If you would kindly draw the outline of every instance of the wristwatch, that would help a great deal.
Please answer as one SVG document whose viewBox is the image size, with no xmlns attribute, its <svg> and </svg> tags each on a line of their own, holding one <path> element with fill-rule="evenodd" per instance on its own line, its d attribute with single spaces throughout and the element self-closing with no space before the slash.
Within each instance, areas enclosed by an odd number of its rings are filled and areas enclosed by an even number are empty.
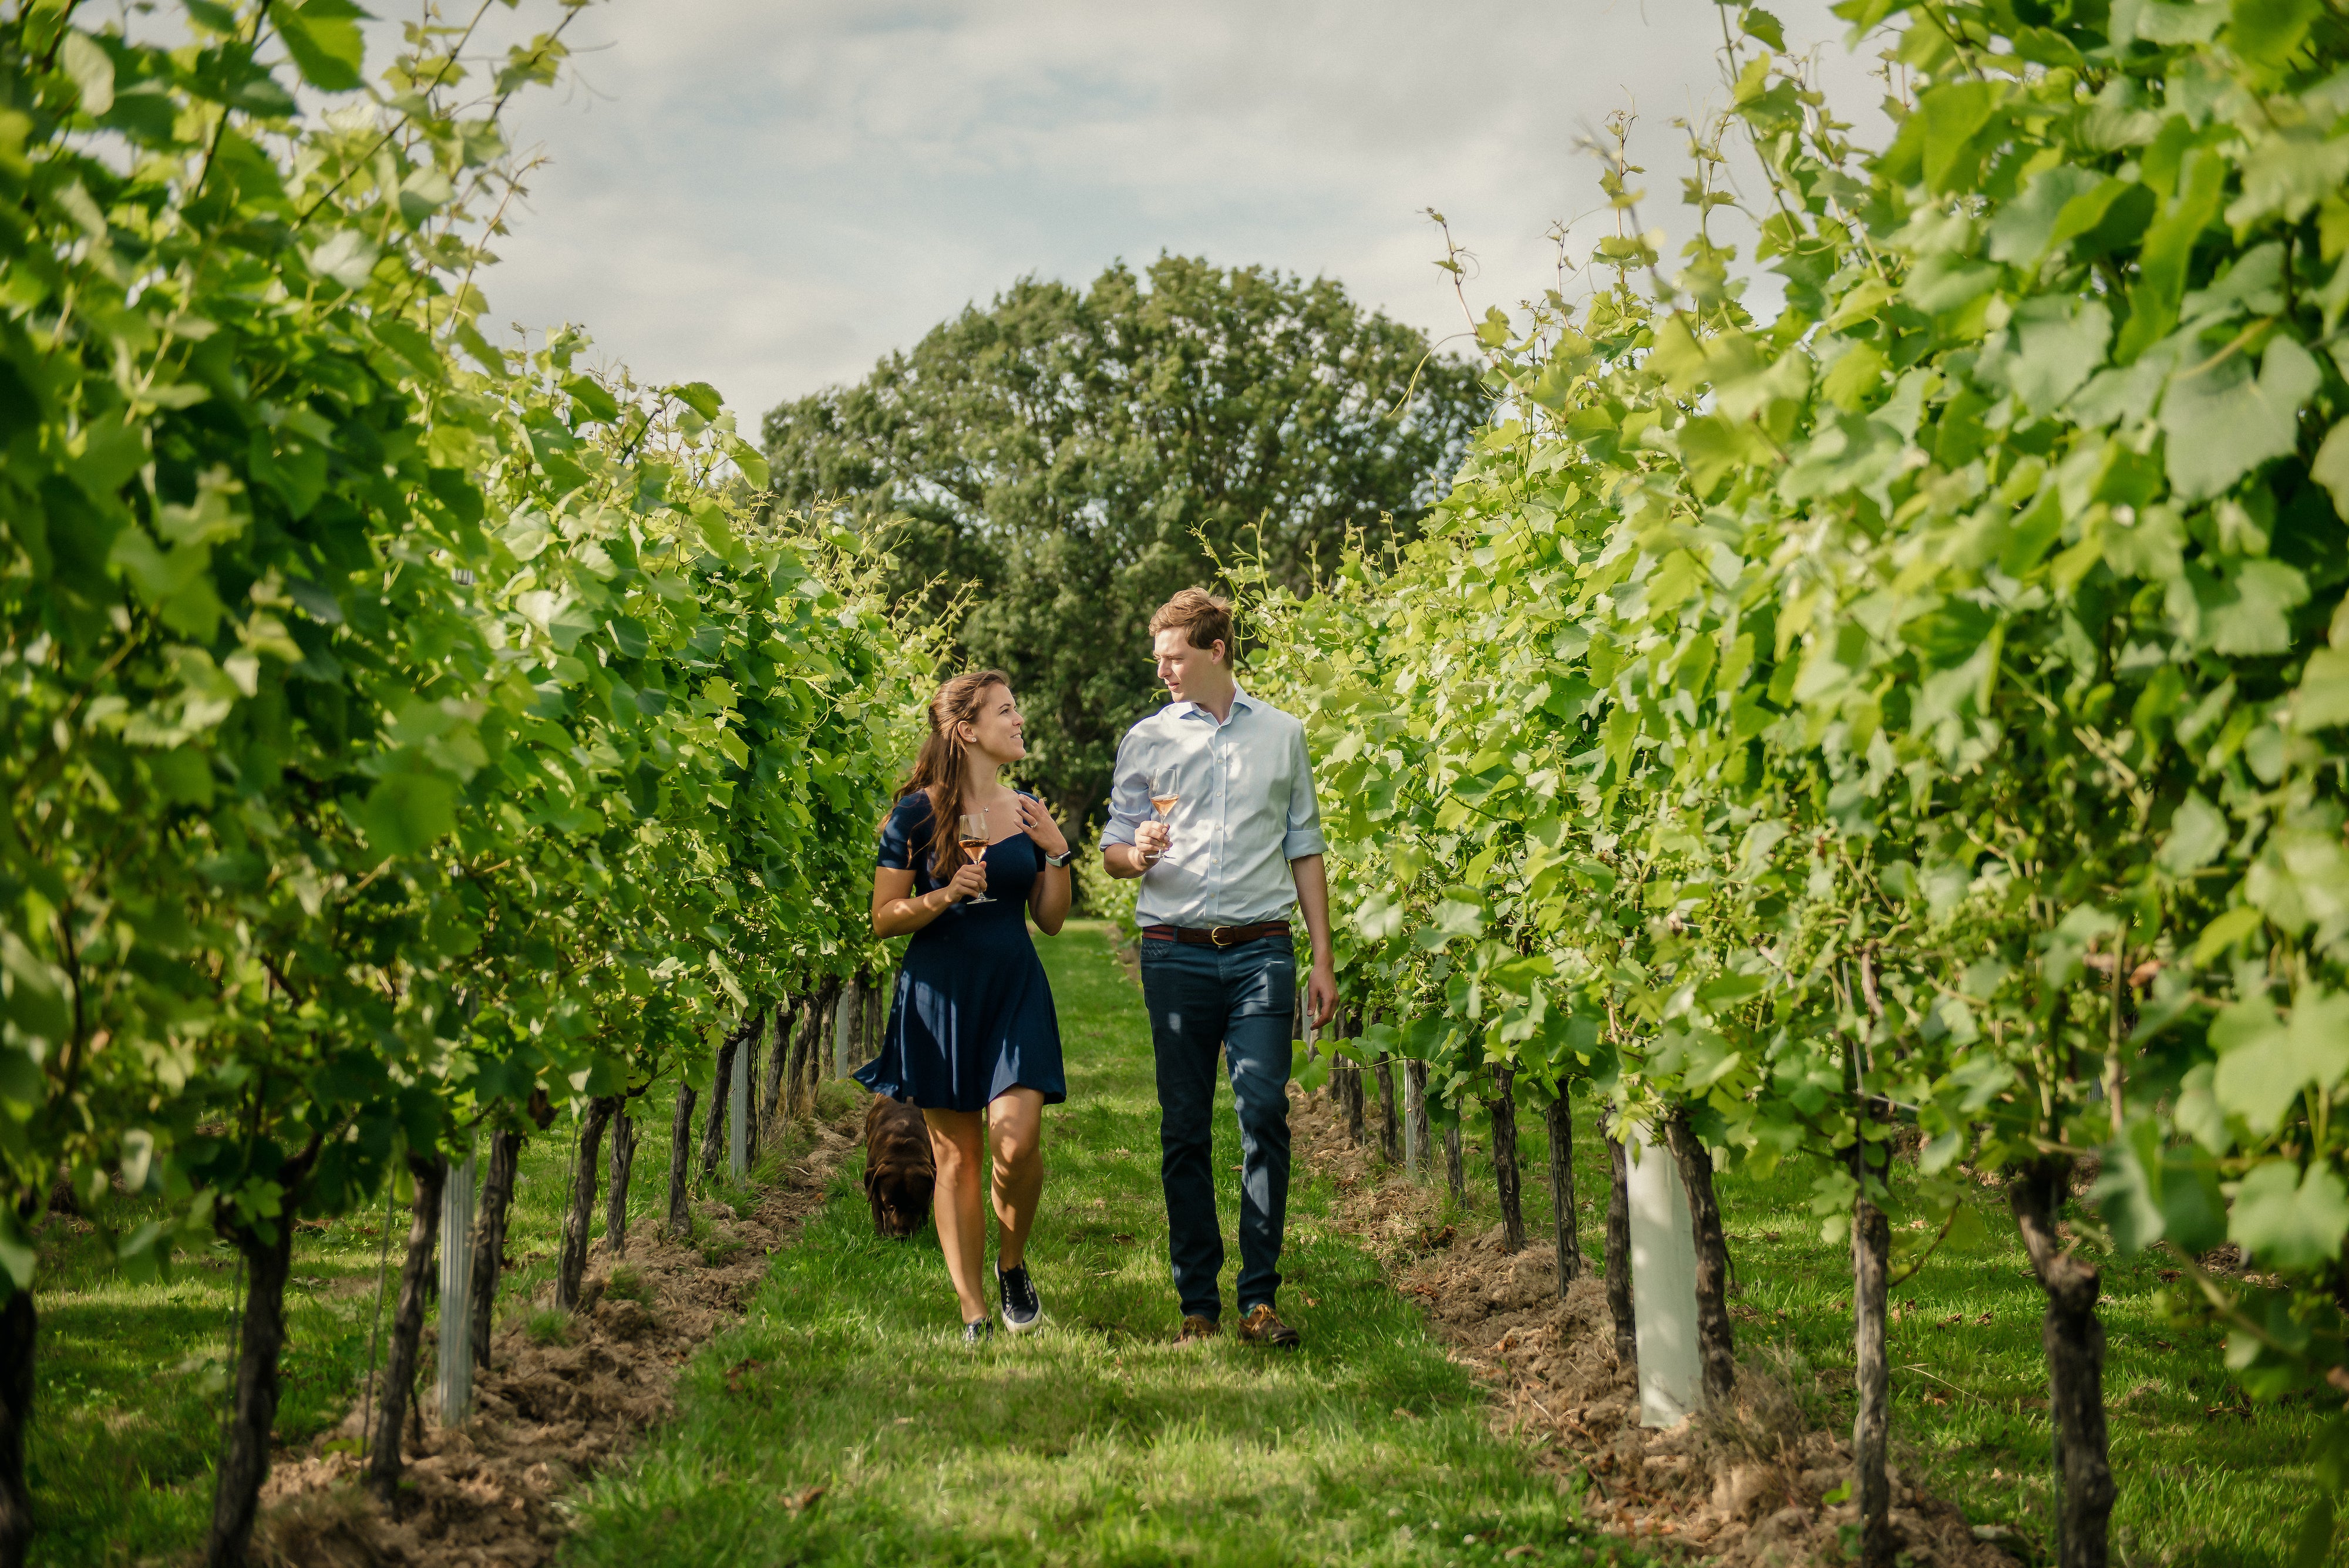
<svg viewBox="0 0 2349 1568">
<path fill-rule="evenodd" d="M 1058 855 L 1044 855 L 1043 858 L 1048 866 L 1057 868 L 1064 867 L 1075 857 L 1077 851 L 1072 847 Z"/>
</svg>

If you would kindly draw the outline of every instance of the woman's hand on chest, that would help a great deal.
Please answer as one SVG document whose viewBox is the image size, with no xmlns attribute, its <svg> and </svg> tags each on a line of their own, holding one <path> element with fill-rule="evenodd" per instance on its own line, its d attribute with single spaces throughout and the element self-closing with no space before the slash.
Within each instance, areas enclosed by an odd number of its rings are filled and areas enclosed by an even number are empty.
<svg viewBox="0 0 2349 1568">
<path fill-rule="evenodd" d="M 1015 795 L 1020 830 L 1026 833 L 1046 856 L 1061 856 L 1068 853 L 1069 846 L 1064 835 L 1044 805 L 1033 798 L 1022 794 Z"/>
</svg>

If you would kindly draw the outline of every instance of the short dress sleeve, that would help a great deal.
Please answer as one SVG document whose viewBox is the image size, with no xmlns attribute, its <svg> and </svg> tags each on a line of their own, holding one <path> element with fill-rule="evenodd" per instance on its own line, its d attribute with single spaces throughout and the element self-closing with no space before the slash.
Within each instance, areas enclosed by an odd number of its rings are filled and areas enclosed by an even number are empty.
<svg viewBox="0 0 2349 1568">
<path fill-rule="evenodd" d="M 877 864 L 883 868 L 916 871 L 917 882 L 928 872 L 930 809 L 926 793 L 916 791 L 900 798 L 882 829 Z"/>
</svg>

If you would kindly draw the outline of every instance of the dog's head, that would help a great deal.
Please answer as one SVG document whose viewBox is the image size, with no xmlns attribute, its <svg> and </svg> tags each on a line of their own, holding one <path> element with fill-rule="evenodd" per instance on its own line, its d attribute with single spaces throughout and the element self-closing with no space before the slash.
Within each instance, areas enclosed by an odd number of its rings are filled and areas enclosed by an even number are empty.
<svg viewBox="0 0 2349 1568">
<path fill-rule="evenodd" d="M 903 1239 L 919 1231 L 930 1215 L 935 1182 L 935 1164 L 928 1131 L 918 1107 L 878 1096 L 869 1107 L 865 1133 L 865 1188 L 878 1234 Z"/>
<path fill-rule="evenodd" d="M 928 1219 L 932 1204 L 935 1178 L 932 1170 L 895 1165 L 867 1169 L 865 1186 L 877 1233 L 900 1240 L 914 1235 Z"/>
</svg>

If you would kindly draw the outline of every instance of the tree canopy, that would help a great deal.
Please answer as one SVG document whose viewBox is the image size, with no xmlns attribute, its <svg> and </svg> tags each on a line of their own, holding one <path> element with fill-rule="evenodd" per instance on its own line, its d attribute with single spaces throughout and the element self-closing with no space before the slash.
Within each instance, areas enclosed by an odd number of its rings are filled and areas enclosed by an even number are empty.
<svg viewBox="0 0 2349 1568">
<path fill-rule="evenodd" d="M 1424 333 L 1355 305 L 1338 283 L 1164 254 L 1143 274 L 1113 265 L 1085 291 L 1032 277 L 931 330 L 913 349 L 887 356 L 865 380 L 778 406 L 764 421 L 777 506 L 833 506 L 855 527 L 885 534 L 897 558 L 895 596 L 943 615 L 968 588 L 956 653 L 1011 673 L 1028 715 L 1031 780 L 1073 821 L 1102 799 L 1117 738 L 1156 701 L 1143 628 L 1150 612 L 1175 589 L 1216 577 L 1214 560 L 1243 545 L 1300 592 L 1354 529 L 1375 540 L 1416 530 L 1482 413 L 1475 367 L 1432 350 Z"/>
</svg>

